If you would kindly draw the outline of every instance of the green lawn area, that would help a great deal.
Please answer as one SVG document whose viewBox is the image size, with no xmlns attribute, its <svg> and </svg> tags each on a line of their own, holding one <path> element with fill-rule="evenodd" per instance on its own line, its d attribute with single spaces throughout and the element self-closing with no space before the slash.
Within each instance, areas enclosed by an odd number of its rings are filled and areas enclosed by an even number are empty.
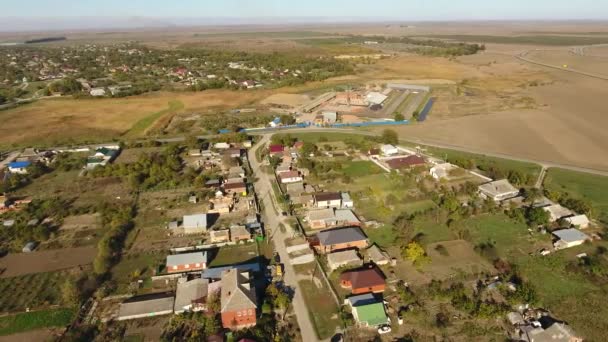
<svg viewBox="0 0 608 342">
<path fill-rule="evenodd" d="M 325 339 L 334 335 L 336 330 L 341 324 L 338 314 L 338 308 L 335 303 L 334 299 L 328 289 L 323 284 L 323 288 L 319 289 L 311 280 L 302 280 L 298 282 L 303 295 L 309 309 L 309 314 L 314 326 L 319 339 Z"/>
<path fill-rule="evenodd" d="M 63 308 L 61 309 L 45 310 L 0 317 L 0 336 L 8 335 L 42 328 L 67 326 L 72 320 L 74 316 L 74 310 Z"/>
<path fill-rule="evenodd" d="M 116 293 L 124 293 L 128 291 L 129 283 L 136 278 L 148 277 L 153 275 L 153 272 L 159 265 L 164 264 L 165 254 L 156 252 L 158 253 L 148 253 L 128 254 L 124 255 L 118 264 L 112 268 L 112 279 L 116 281 L 117 284 Z"/>
<path fill-rule="evenodd" d="M 208 266 L 213 267 L 247 262 L 258 257 L 257 245 L 254 243 L 247 243 L 249 244 L 230 246 L 225 246 L 219 249 L 217 253 Z"/>
<path fill-rule="evenodd" d="M 376 244 L 381 247 L 385 248 L 391 246 L 395 244 L 396 235 L 392 228 L 392 226 L 388 225 L 384 225 L 378 228 L 368 228 L 364 230 L 369 239 L 371 243 Z"/>
<path fill-rule="evenodd" d="M 343 173 L 351 177 L 360 177 L 374 174 L 378 174 L 383 172 L 383 170 L 371 161 L 352 161 L 347 163 L 345 167 L 342 170 Z"/>
<path fill-rule="evenodd" d="M 594 207 L 597 217 L 603 221 L 608 223 L 608 177 L 601 176 L 561 169 L 550 168 L 544 181 L 544 186 L 547 190 L 566 192 L 576 198 L 583 198 L 589 200 Z"/>
<path fill-rule="evenodd" d="M 151 114 L 147 116 L 135 123 L 132 127 L 127 133 L 127 137 L 131 137 L 140 136 L 146 133 L 146 130 L 152 126 L 155 122 L 163 116 L 167 114 L 175 112 L 184 108 L 184 104 L 180 101 L 176 100 L 173 100 L 168 102 L 168 108 Z"/>
</svg>

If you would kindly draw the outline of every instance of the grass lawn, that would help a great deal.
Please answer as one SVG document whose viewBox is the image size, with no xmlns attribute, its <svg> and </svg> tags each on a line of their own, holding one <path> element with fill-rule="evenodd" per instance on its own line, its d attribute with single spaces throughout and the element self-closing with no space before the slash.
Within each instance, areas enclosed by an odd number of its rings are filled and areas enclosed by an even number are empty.
<svg viewBox="0 0 608 342">
<path fill-rule="evenodd" d="M 338 308 L 335 303 L 334 299 L 328 289 L 323 284 L 323 288 L 319 289 L 311 280 L 301 280 L 299 283 L 303 295 L 309 309 L 309 314 L 314 326 L 319 339 L 325 339 L 334 335 L 336 330 L 341 324 L 338 314 Z"/>
<path fill-rule="evenodd" d="M 210 263 L 208 267 L 213 267 L 234 264 L 248 262 L 252 261 L 258 257 L 257 247 L 255 243 L 249 243 L 249 244 L 230 246 L 225 246 L 219 249 L 217 253 Z"/>
<path fill-rule="evenodd" d="M 124 293 L 129 290 L 129 283 L 135 278 L 140 279 L 147 276 L 152 276 L 154 271 L 164 260 L 165 254 L 152 252 L 148 253 L 125 254 L 117 265 L 112 268 L 112 279 L 116 281 L 117 285 L 116 293 Z M 137 273 L 138 277 L 132 277 Z"/>
<path fill-rule="evenodd" d="M 74 314 L 73 309 L 61 309 L 46 310 L 24 313 L 8 316 L 0 317 L 0 336 L 10 335 L 13 334 L 37 329 L 51 327 L 59 327 L 68 325 L 72 321 Z"/>
<path fill-rule="evenodd" d="M 371 161 L 352 161 L 347 163 L 345 167 L 342 170 L 343 173 L 351 177 L 360 177 L 374 174 L 378 174 L 383 172 L 383 170 Z"/>
<path fill-rule="evenodd" d="M 528 232 L 525 224 L 513 221 L 502 213 L 497 214 L 486 214 L 470 218 L 462 223 L 462 226 L 469 231 L 474 245 L 485 242 L 494 242 L 499 256 L 507 258 L 512 257 L 518 257 L 532 252 L 536 249 L 532 247 L 538 238 L 531 237 Z M 546 235 L 547 242 L 549 242 L 550 236 Z"/>
<path fill-rule="evenodd" d="M 396 236 L 395 232 L 393 231 L 392 226 L 388 225 L 384 225 L 378 228 L 369 228 L 365 229 L 365 233 L 369 239 L 372 244 L 376 244 L 381 247 L 385 248 L 391 246 L 395 244 Z"/>
<path fill-rule="evenodd" d="M 550 168 L 544 181 L 544 187 L 549 190 L 565 192 L 569 193 L 572 197 L 588 199 L 594 207 L 598 218 L 604 222 L 608 222 L 608 177 L 554 168 Z"/>
</svg>

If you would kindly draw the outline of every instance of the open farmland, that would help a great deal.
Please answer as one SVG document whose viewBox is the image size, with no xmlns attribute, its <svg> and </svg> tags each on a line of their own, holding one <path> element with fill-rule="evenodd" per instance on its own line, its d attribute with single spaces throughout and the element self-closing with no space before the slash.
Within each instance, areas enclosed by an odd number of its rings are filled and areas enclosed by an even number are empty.
<svg viewBox="0 0 608 342">
<path fill-rule="evenodd" d="M 175 114 L 179 107 L 184 111 L 192 111 L 212 109 L 225 109 L 240 105 L 245 105 L 267 96 L 269 92 L 263 91 L 240 92 L 225 90 L 213 90 L 196 93 L 157 93 L 118 99 L 84 99 L 80 100 L 66 99 L 43 100 L 30 104 L 0 112 L 0 119 L 3 123 L 0 127 L 0 146 L 17 145 L 58 145 L 79 142 L 105 142 L 119 137 L 134 128 L 129 137 L 141 136 L 149 129 L 169 115 Z M 158 115 L 159 111 L 171 108 L 175 110 L 169 110 Z"/>
<path fill-rule="evenodd" d="M 7 278 L 0 278 L 0 304 L 1 312 L 8 312 L 23 311 L 29 308 L 40 308 L 61 305 L 63 304 L 63 299 L 61 293 L 61 288 L 66 281 L 70 281 L 76 278 L 81 271 L 78 268 L 66 270 L 42 273 L 30 274 Z"/>
<path fill-rule="evenodd" d="M 601 76 L 608 77 L 608 58 L 595 56 L 574 54 L 571 50 L 561 49 L 563 50 L 545 50 L 531 51 L 525 57 L 536 62 L 555 66 L 560 68 L 581 71 L 593 74 L 597 74 Z"/>
<path fill-rule="evenodd" d="M 33 273 L 56 271 L 90 264 L 93 260 L 96 254 L 96 247 L 80 247 L 78 248 L 69 248 L 58 250 L 37 251 L 29 253 L 10 254 L 0 259 L 0 269 L 4 269 L 0 277 L 4 278 L 11 277 Z"/>
</svg>

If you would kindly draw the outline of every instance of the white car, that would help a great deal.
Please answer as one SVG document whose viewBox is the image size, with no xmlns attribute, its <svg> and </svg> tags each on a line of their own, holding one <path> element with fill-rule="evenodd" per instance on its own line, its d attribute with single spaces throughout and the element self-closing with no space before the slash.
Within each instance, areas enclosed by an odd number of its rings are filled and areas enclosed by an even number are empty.
<svg viewBox="0 0 608 342">
<path fill-rule="evenodd" d="M 379 334 L 383 334 L 390 333 L 392 330 L 390 326 L 388 325 L 383 325 L 378 328 L 378 332 Z"/>
</svg>

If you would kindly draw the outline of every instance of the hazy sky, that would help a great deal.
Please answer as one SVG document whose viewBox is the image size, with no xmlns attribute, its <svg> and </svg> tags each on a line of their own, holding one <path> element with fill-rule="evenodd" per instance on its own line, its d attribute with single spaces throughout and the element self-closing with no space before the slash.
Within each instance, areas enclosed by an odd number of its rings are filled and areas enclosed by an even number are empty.
<svg viewBox="0 0 608 342">
<path fill-rule="evenodd" d="M 126 17 L 134 16 L 151 17 L 227 17 L 245 18 L 266 17 L 343 17 L 386 18 L 410 20 L 523 19 L 608 19 L 608 0 L 307 0 L 303 1 L 297 0 L 102 0 L 98 1 L 80 0 L 0 0 L 0 17 L 64 17 L 97 16 Z"/>
</svg>

